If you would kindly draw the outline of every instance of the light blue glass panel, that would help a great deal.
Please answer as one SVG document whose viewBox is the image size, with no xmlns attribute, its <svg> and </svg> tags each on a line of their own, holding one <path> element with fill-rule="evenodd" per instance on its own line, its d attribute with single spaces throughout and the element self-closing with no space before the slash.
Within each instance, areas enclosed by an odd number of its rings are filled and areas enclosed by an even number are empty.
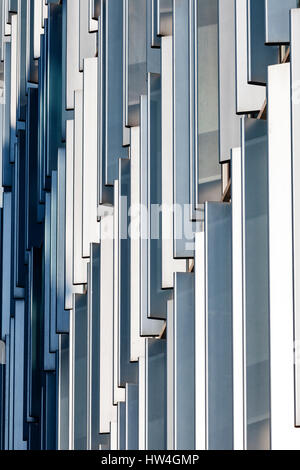
<svg viewBox="0 0 300 470">
<path fill-rule="evenodd" d="M 159 84 L 159 88 L 157 90 L 160 102 L 160 80 L 159 76 L 149 74 L 148 77 L 149 96 L 141 96 L 140 113 L 140 190 L 140 202 L 143 209 L 141 213 L 140 267 L 141 271 L 141 279 L 140 286 L 141 290 L 140 301 L 140 334 L 143 336 L 156 336 L 160 334 L 163 326 L 163 322 L 154 318 L 166 318 L 166 300 L 167 294 L 161 290 L 161 269 L 161 224 L 157 225 L 161 217 L 159 210 L 161 208 L 157 206 L 156 223 L 153 232 L 157 239 L 150 239 L 152 223 L 151 218 L 151 211 L 154 207 L 150 203 L 161 200 L 161 188 L 158 176 L 161 175 L 161 167 L 158 162 L 161 158 L 161 151 L 157 143 L 157 133 L 156 120 L 158 109 L 157 102 L 151 94 L 151 84 Z M 152 122 L 152 132 L 150 132 L 150 122 Z M 159 127 L 159 140 L 161 139 Z M 158 174 L 154 173 L 157 169 Z"/>
<path fill-rule="evenodd" d="M 9 0 L 8 3 L 8 11 L 11 13 L 17 13 L 18 11 L 18 0 Z"/>
<path fill-rule="evenodd" d="M 268 293 L 269 289 L 268 258 L 268 161 L 267 138 L 267 122 L 265 121 L 245 118 L 242 122 L 242 137 L 244 146 L 242 153 L 243 206 L 244 242 L 244 286 L 245 290 L 244 311 L 246 334 L 246 368 L 247 424 L 247 449 L 268 449 L 270 445 L 270 396 L 269 347 L 269 302 Z"/>
<path fill-rule="evenodd" d="M 79 295 L 75 294 L 75 303 L 74 316 L 75 324 L 74 328 L 75 332 L 75 341 L 74 345 L 75 357 L 74 382 L 74 450 L 87 450 L 87 295 Z"/>
<path fill-rule="evenodd" d="M 18 18 L 18 45 L 19 49 L 18 60 L 19 73 L 18 88 L 18 101 L 17 118 L 20 120 L 25 121 L 26 115 L 26 50 L 27 46 L 26 41 L 27 16 L 28 8 L 27 2 L 20 0 L 15 0 L 18 4 L 18 9 L 19 13 Z"/>
<path fill-rule="evenodd" d="M 14 412 L 14 450 L 27 450 L 27 444 L 23 439 L 23 423 L 25 407 L 24 380 L 24 359 L 25 347 L 24 343 L 25 337 L 25 304 L 23 300 L 21 301 L 16 301 L 15 306 L 15 354 L 16 358 L 14 370 L 15 377 L 14 382 L 15 407 Z"/>
<path fill-rule="evenodd" d="M 45 207 L 45 230 L 44 239 L 45 243 L 44 250 L 44 319 L 44 365 L 43 367 L 45 371 L 50 370 L 55 370 L 55 354 L 50 352 L 50 320 L 51 298 L 51 194 L 47 192 L 46 196 Z"/>
<path fill-rule="evenodd" d="M 66 0 L 66 22 L 65 30 L 66 38 L 66 55 L 64 59 L 66 71 L 65 92 L 64 92 L 66 100 L 66 109 L 74 109 L 74 91 L 82 89 L 83 74 L 79 70 L 79 43 L 80 39 L 79 30 L 79 17 L 80 13 L 79 8 L 79 0 Z"/>
<path fill-rule="evenodd" d="M 162 224 L 160 207 L 162 203 L 162 163 L 161 140 L 161 80 L 159 75 L 153 74 L 148 74 L 148 114 L 147 118 L 148 128 L 147 170 L 148 178 L 148 186 L 147 190 L 148 196 L 148 216 L 149 222 L 148 261 L 148 317 L 156 319 L 165 319 L 167 314 L 167 301 L 171 295 L 172 290 L 162 290 Z M 145 170 L 141 167 L 141 171 Z"/>
<path fill-rule="evenodd" d="M 3 228 L 2 241 L 3 245 L 2 252 L 2 299 L 1 332 L 1 337 L 4 342 L 6 335 L 9 335 L 9 331 L 11 308 L 11 229 L 12 193 L 4 193 L 3 200 Z"/>
<path fill-rule="evenodd" d="M 139 403 L 138 399 L 139 393 L 139 388 L 137 384 L 126 384 L 126 450 L 137 450 L 139 443 Z"/>
<path fill-rule="evenodd" d="M 219 3 L 218 15 L 219 37 L 219 42 L 218 46 L 219 52 L 219 126 L 219 134 L 220 162 L 224 162 L 230 160 L 232 148 L 240 147 L 240 118 L 236 114 L 236 65 L 235 42 L 235 0 L 224 0 Z"/>
<path fill-rule="evenodd" d="M 130 160 L 120 159 L 119 162 L 119 249 L 119 386 L 125 387 L 127 383 L 137 383 L 137 378 L 138 370 L 137 363 L 130 363 L 130 271 L 130 239 L 128 235 L 129 219 L 128 210 L 131 203 L 131 179 Z"/>
<path fill-rule="evenodd" d="M 159 16 L 158 1 L 156 0 L 151 0 L 151 47 L 160 47 L 161 43 L 161 40 L 158 34 Z"/>
<path fill-rule="evenodd" d="M 125 402 L 119 402 L 118 405 L 118 450 L 126 450 L 126 406 Z"/>
<path fill-rule="evenodd" d="M 123 148 L 123 128 L 122 126 L 123 118 L 123 52 L 122 48 L 123 42 L 123 3 L 118 0 L 111 0 L 106 3 L 105 49 L 106 64 L 105 69 L 106 76 L 105 81 L 106 87 L 105 138 L 106 174 L 105 183 L 111 186 L 118 177 L 118 158 L 128 158 L 128 149 Z"/>
<path fill-rule="evenodd" d="M 59 359 L 59 367 L 58 371 L 59 377 L 59 392 L 58 399 L 60 404 L 59 427 L 59 441 L 60 450 L 69 450 L 69 356 L 70 358 L 69 349 L 69 335 L 63 334 L 60 336 Z M 46 375 L 49 377 L 49 374 Z"/>
<path fill-rule="evenodd" d="M 159 46 L 159 44 L 152 46 L 152 40 L 154 39 L 153 34 L 153 16 L 155 13 L 154 5 L 151 0 L 147 0 L 146 11 L 146 47 L 147 53 L 146 57 L 147 63 L 147 73 L 154 73 L 159 74 L 161 70 L 161 56 Z"/>
<path fill-rule="evenodd" d="M 266 97 L 266 90 L 264 87 L 248 84 L 248 35 L 247 33 L 248 29 L 247 14 L 248 4 L 247 0 L 235 0 L 235 45 L 236 65 L 235 76 L 236 98 L 236 111 L 240 114 L 247 114 L 250 112 L 257 112 L 261 109 Z"/>
<path fill-rule="evenodd" d="M 125 0 L 127 3 L 127 34 L 126 51 L 126 102 L 126 126 L 132 127 L 139 125 L 139 107 L 140 95 L 145 94 L 146 92 L 147 53 L 146 33 L 147 31 L 147 0 Z"/>
<path fill-rule="evenodd" d="M 97 48 L 97 37 L 95 33 L 89 33 L 89 15 L 88 0 L 78 0 L 80 1 L 79 5 L 80 9 L 79 20 L 80 41 L 79 54 L 79 70 L 83 72 L 83 62 L 84 58 L 90 58 L 96 56 Z"/>
<path fill-rule="evenodd" d="M 156 0 L 157 2 L 158 14 L 157 22 L 158 20 L 158 27 L 157 25 L 158 34 L 162 36 L 167 36 L 172 34 L 172 19 L 173 5 L 173 1 L 171 0 Z"/>
<path fill-rule="evenodd" d="M 286 44 L 290 42 L 290 22 L 289 13 L 292 8 L 297 8 L 298 4 L 298 0 L 265 0 L 265 7 L 266 29 L 266 38 L 264 42 L 274 44 Z"/>
<path fill-rule="evenodd" d="M 266 33 L 265 6 L 264 2 L 261 0 L 248 0 L 248 8 L 247 12 L 248 20 L 248 82 L 255 84 L 265 85 L 267 81 L 267 69 L 269 65 L 277 64 L 279 59 L 279 49 L 274 46 L 269 46 L 265 45 Z"/>
<path fill-rule="evenodd" d="M 67 2 L 63 2 L 62 5 L 62 33 L 61 31 L 62 36 L 61 40 L 62 56 L 62 82 L 63 86 L 61 86 L 61 97 L 62 101 L 61 108 L 62 112 L 61 127 L 61 139 L 64 143 L 66 140 L 66 121 L 74 119 L 74 109 L 67 109 L 67 87 L 65 86 L 67 78 L 67 65 L 66 61 L 67 49 Z"/>
<path fill-rule="evenodd" d="M 64 265 L 65 257 L 65 220 L 66 198 L 65 194 L 66 186 L 66 153 L 65 148 L 60 148 L 58 151 L 58 160 L 57 183 L 58 181 L 57 190 L 57 244 L 56 248 L 57 252 L 57 259 L 56 263 L 57 273 L 56 302 L 57 302 L 56 311 L 56 329 L 57 333 L 69 333 L 69 311 L 65 310 L 65 263 Z"/>
<path fill-rule="evenodd" d="M 196 143 L 197 147 L 196 174 L 198 181 L 197 205 L 203 204 L 207 201 L 219 201 L 221 198 L 221 167 L 219 164 L 219 104 L 218 100 L 219 94 L 218 19 L 218 0 L 197 0 L 197 58 L 198 62 L 196 87 L 198 96 L 197 101 L 197 130 L 198 138 Z"/>
<path fill-rule="evenodd" d="M 147 450 L 162 450 L 166 449 L 167 443 L 167 392 L 166 369 L 166 340 L 150 339 L 146 339 L 146 376 L 147 390 L 146 395 L 147 417 L 147 421 L 146 425 L 148 429 L 147 436 Z"/>
<path fill-rule="evenodd" d="M 128 52 L 129 28 L 128 17 L 128 11 L 129 7 L 128 0 L 123 0 L 123 75 L 123 135 L 123 145 L 127 146 L 130 145 L 131 135 L 130 130 L 127 126 L 128 112 L 128 57 L 129 59 Z"/>
<path fill-rule="evenodd" d="M 100 427 L 99 419 L 100 415 L 100 411 L 99 407 L 100 403 L 100 382 L 99 378 L 100 364 L 100 245 L 96 244 L 91 244 L 90 271 L 90 282 L 91 296 L 90 303 L 91 313 L 90 323 L 91 359 L 91 450 L 98 450 L 100 442 L 100 437 L 99 433 Z"/>
<path fill-rule="evenodd" d="M 231 205 L 219 203 L 207 203 L 205 209 L 205 229 L 206 313 L 207 389 L 207 404 L 208 448 L 212 450 L 228 450 L 233 449 L 233 367 L 232 338 L 232 282 L 231 278 L 232 270 L 232 228 Z"/>
<path fill-rule="evenodd" d="M 175 389 L 174 394 L 174 442 L 175 450 L 191 450 L 195 448 L 195 343 L 194 327 L 195 321 L 195 283 L 194 274 L 190 273 L 176 273 L 174 279 L 174 328 L 173 332 L 174 352 L 174 385 Z"/>
<path fill-rule="evenodd" d="M 190 34 L 191 2 L 186 0 L 174 0 L 173 5 L 173 88 L 174 136 L 173 141 L 174 161 L 173 174 L 174 182 L 174 258 L 192 258 L 194 255 L 194 225 L 191 221 L 190 215 L 190 207 L 192 191 L 191 185 L 193 170 L 190 159 L 191 155 L 191 140 L 190 136 L 194 113 L 191 108 L 190 71 L 191 60 L 190 53 Z"/>
<path fill-rule="evenodd" d="M 51 239 L 50 254 L 50 284 L 51 288 L 50 293 L 50 333 L 49 331 L 50 337 L 49 343 L 50 345 L 50 352 L 56 352 L 58 349 L 58 336 L 56 333 L 56 316 L 57 304 L 56 300 L 57 292 L 57 196 L 58 186 L 57 175 L 57 171 L 52 171 L 51 196 L 51 228 L 50 235 Z"/>
<path fill-rule="evenodd" d="M 13 218 L 12 222 L 13 244 L 13 290 L 15 298 L 24 298 L 25 276 L 25 234 L 23 228 L 25 224 L 25 168 L 26 156 L 25 152 L 26 146 L 26 137 L 24 131 L 19 130 L 19 143 L 15 147 L 14 181 L 12 194 L 13 198 Z"/>
<path fill-rule="evenodd" d="M 111 13 L 111 7 L 107 8 L 108 3 L 103 0 L 101 0 L 101 14 L 99 19 L 98 40 L 98 126 L 99 130 L 98 135 L 98 204 L 113 204 L 113 189 L 107 186 L 108 168 L 108 161 L 107 156 L 110 149 L 107 145 L 112 144 L 112 134 L 108 131 L 111 130 L 112 123 L 119 122 L 118 119 L 123 117 L 112 111 L 112 105 L 119 104 L 118 95 L 123 91 L 119 88 L 115 97 L 115 89 L 113 95 L 108 92 L 112 92 L 110 85 L 107 81 L 112 65 L 121 65 L 117 62 L 111 65 L 110 57 L 107 58 L 107 39 L 110 32 L 107 15 Z M 119 159 L 114 150 L 112 164 L 114 169 L 118 171 L 114 166 Z M 113 77 L 114 83 L 119 83 L 120 78 L 117 73 Z M 116 137 L 117 146 L 113 142 L 114 149 L 118 147 L 119 141 Z M 114 43 L 118 41 L 114 37 Z M 115 100 L 112 102 L 112 95 Z M 115 132 L 117 128 L 113 126 Z M 122 140 L 123 138 L 123 129 L 122 131 Z"/>
<path fill-rule="evenodd" d="M 106 434 L 101 436 L 101 443 L 99 447 L 99 450 L 103 451 L 107 451 L 110 450 L 110 434 Z"/>
</svg>

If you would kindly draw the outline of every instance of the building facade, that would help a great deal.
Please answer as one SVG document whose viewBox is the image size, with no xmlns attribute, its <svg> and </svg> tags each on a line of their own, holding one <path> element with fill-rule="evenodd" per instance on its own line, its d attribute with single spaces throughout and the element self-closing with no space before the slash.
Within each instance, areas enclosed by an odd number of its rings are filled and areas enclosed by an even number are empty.
<svg viewBox="0 0 300 470">
<path fill-rule="evenodd" d="M 300 9 L 297 0 L 3 0 L 0 7 L 0 449 L 145 450 L 300 449 L 300 227 Z"/>
</svg>

